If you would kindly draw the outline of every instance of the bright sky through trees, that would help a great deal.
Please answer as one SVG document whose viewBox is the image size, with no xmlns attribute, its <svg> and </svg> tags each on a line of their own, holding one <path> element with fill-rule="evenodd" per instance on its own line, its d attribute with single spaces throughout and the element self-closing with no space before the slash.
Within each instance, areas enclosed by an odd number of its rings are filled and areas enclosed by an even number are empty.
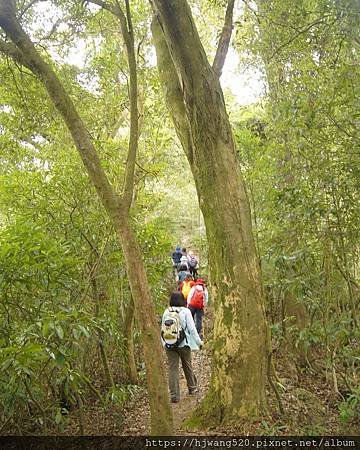
<svg viewBox="0 0 360 450">
<path fill-rule="evenodd" d="M 261 94 L 264 86 L 262 81 L 260 72 L 250 67 L 241 68 L 239 65 L 239 59 L 238 55 L 234 49 L 230 47 L 228 53 L 224 66 L 221 78 L 221 83 L 224 90 L 229 89 L 234 96 L 239 105 L 247 105 L 255 102 Z M 51 9 L 49 2 L 45 1 L 33 6 L 38 13 L 38 31 L 42 34 L 50 33 L 54 25 L 61 15 L 52 4 Z M 58 61 L 63 60 L 80 68 L 84 66 L 86 55 L 86 48 L 87 44 L 84 39 L 78 38 L 66 56 L 59 55 L 64 49 L 54 48 L 52 56 Z M 241 16 L 242 12 L 241 2 L 236 2 L 234 15 L 235 19 Z M 153 48 L 151 52 L 148 56 L 150 65 L 156 65 L 156 56 Z M 89 6 L 95 10 L 100 8 L 94 5 Z M 92 38 L 92 45 L 96 44 L 96 39 Z M 57 28 L 59 32 L 61 26 L 66 27 L 64 23 Z M 94 86 L 97 84 L 94 79 Z"/>
</svg>

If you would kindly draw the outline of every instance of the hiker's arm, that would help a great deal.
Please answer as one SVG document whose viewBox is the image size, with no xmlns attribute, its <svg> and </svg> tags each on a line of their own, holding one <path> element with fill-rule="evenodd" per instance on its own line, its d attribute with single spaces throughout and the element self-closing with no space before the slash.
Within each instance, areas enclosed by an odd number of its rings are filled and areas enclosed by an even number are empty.
<svg viewBox="0 0 360 450">
<path fill-rule="evenodd" d="M 189 333 L 194 339 L 196 343 L 198 346 L 202 346 L 204 344 L 203 343 L 196 329 L 195 324 L 193 318 L 189 309 L 187 309 L 186 312 L 186 326 Z"/>
<path fill-rule="evenodd" d="M 189 292 L 187 299 L 187 305 L 188 307 L 194 294 L 195 289 L 193 288 L 195 287 L 192 287 Z"/>
<path fill-rule="evenodd" d="M 206 289 L 204 289 L 204 306 L 207 306 L 208 305 L 209 297 L 208 290 Z"/>
</svg>

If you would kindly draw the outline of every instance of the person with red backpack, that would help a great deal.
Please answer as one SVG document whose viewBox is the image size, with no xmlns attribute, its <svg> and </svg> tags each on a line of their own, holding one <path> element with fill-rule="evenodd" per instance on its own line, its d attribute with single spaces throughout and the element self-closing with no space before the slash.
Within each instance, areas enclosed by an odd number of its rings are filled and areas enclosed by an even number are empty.
<svg viewBox="0 0 360 450">
<path fill-rule="evenodd" d="M 208 291 L 205 286 L 205 281 L 200 278 L 196 280 L 195 285 L 191 289 L 188 295 L 187 302 L 188 308 L 189 308 L 194 319 L 197 331 L 200 337 L 202 338 L 202 321 L 204 313 L 204 309 L 208 302 Z"/>
</svg>

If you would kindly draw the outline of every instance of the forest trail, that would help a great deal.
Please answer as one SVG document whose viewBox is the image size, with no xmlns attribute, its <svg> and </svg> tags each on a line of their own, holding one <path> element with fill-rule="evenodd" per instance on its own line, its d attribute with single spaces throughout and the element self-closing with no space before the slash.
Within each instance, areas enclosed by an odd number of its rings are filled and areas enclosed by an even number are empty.
<svg viewBox="0 0 360 450">
<path fill-rule="evenodd" d="M 293 435 L 304 434 L 315 435 L 322 434 L 337 435 L 343 433 L 351 435 L 358 435 L 358 424 L 355 417 L 347 430 L 339 427 L 338 417 L 337 400 L 330 383 L 323 377 L 318 377 L 315 372 L 307 371 L 298 372 L 289 360 L 288 355 L 277 354 L 274 361 L 277 373 L 284 388 L 280 392 L 285 413 L 284 417 L 280 415 L 277 401 L 272 390 L 267 385 L 268 408 L 268 414 L 253 423 L 248 422 L 240 423 L 233 429 L 227 429 L 221 426 L 210 431 L 218 435 Z M 121 407 L 108 403 L 105 409 L 95 398 L 92 405 L 83 410 L 84 430 L 84 435 L 103 436 L 144 436 L 150 434 L 150 411 L 147 390 L 143 384 L 135 394 Z M 179 403 L 171 403 L 174 425 L 174 435 L 208 435 L 210 430 L 196 431 L 189 430 L 185 426 L 185 422 L 207 393 L 210 384 L 211 366 L 211 350 L 206 347 L 207 341 L 206 336 L 212 320 L 210 309 L 204 321 L 205 329 L 205 349 L 192 353 L 193 368 L 198 380 L 198 393 L 190 396 L 187 391 L 186 381 L 181 367 L 180 370 L 180 381 L 181 399 Z M 73 411 L 62 435 L 75 435 L 79 434 L 77 411 Z M 167 369 L 166 355 L 164 351 L 164 361 Z"/>
<path fill-rule="evenodd" d="M 150 435 L 150 411 L 147 391 L 145 386 L 141 386 L 139 390 L 120 408 L 114 404 L 108 403 L 106 409 L 98 400 L 94 399 L 93 405 L 85 408 L 83 412 L 84 434 L 90 436 L 139 436 Z M 180 381 L 181 399 L 179 403 L 171 403 L 171 407 L 173 412 L 174 430 L 174 435 L 182 435 L 195 434 L 197 435 L 206 434 L 206 432 L 191 432 L 184 427 L 184 422 L 190 415 L 199 402 L 203 399 L 208 389 L 210 381 L 211 363 L 211 359 L 207 350 L 200 350 L 202 351 L 192 352 L 192 359 L 194 371 L 198 380 L 198 392 L 194 395 L 189 395 L 187 390 L 186 381 L 182 370 L 180 367 Z M 78 412 L 72 411 L 68 418 L 67 424 L 62 435 L 75 435 L 79 434 L 78 420 Z M 164 351 L 164 361 L 167 370 L 166 356 Z"/>
<path fill-rule="evenodd" d="M 188 419 L 192 412 L 205 396 L 210 383 L 211 367 L 211 357 L 208 351 L 205 349 L 198 351 L 192 351 L 192 365 L 198 381 L 198 392 L 194 395 L 190 395 L 187 388 L 185 376 L 180 361 L 179 365 L 180 389 L 180 402 L 170 404 L 173 412 L 174 435 L 184 435 L 191 434 L 191 431 L 185 429 L 184 422 Z M 141 391 L 132 398 L 125 408 L 123 421 L 121 427 L 120 434 L 125 435 L 146 435 L 150 434 L 150 411 L 148 399 L 146 391 Z M 205 314 L 203 323 L 204 341 L 206 345 L 207 330 L 212 329 L 212 311 L 210 307 Z M 169 295 L 176 287 L 173 280 L 169 279 L 167 283 Z M 164 351 L 164 360 L 166 371 L 168 370 L 166 356 Z M 194 248 L 194 246 L 187 242 L 187 248 Z M 199 432 L 193 432 L 193 434 L 199 435 Z"/>
<path fill-rule="evenodd" d="M 331 386 L 331 382 L 323 376 L 319 377 L 314 370 L 298 370 L 288 356 L 280 353 L 274 355 L 274 363 L 282 388 L 278 387 L 285 412 L 283 417 L 279 412 L 279 407 L 273 391 L 267 383 L 268 413 L 264 412 L 264 416 L 257 421 L 238 423 L 236 427 L 230 429 L 220 426 L 210 431 L 218 435 L 289 435 L 306 434 L 313 435 L 324 434 L 335 435 L 345 432 L 339 425 L 338 418 L 337 399 Z M 93 405 L 84 409 L 83 413 L 84 429 L 84 435 L 107 436 L 143 436 L 150 435 L 150 410 L 146 386 L 142 381 L 138 389 L 122 407 L 108 402 L 106 408 L 95 399 Z M 173 415 L 173 434 L 178 436 L 195 435 L 208 435 L 210 430 L 194 431 L 186 428 L 185 422 L 205 396 L 210 385 L 211 367 L 211 348 L 207 345 L 211 339 L 211 331 L 213 327 L 213 311 L 211 306 L 207 309 L 204 319 L 204 335 L 205 349 L 198 351 L 192 352 L 193 369 L 198 380 L 198 392 L 194 395 L 188 395 L 185 377 L 180 363 L 179 373 L 181 398 L 179 403 L 171 403 Z M 77 412 L 73 411 L 69 417 L 69 421 L 63 434 L 68 435 L 75 435 L 79 433 Z M 357 434 L 358 425 L 354 416 L 354 422 L 350 424 L 347 433 L 351 435 Z M 172 280 L 168 279 L 169 294 L 173 288 Z M 164 351 L 164 362 L 167 371 L 166 355 Z"/>
<path fill-rule="evenodd" d="M 174 427 L 174 435 L 187 435 L 192 433 L 184 428 L 184 422 L 205 395 L 209 386 L 211 369 L 210 364 L 210 359 L 206 351 L 198 351 L 192 353 L 193 366 L 198 382 L 198 392 L 194 395 L 189 395 L 187 390 L 186 381 L 182 369 L 180 369 L 180 382 L 181 398 L 179 403 L 171 403 L 173 413 Z M 150 432 L 150 411 L 146 392 L 141 391 L 131 400 L 125 409 L 124 414 L 125 416 L 121 426 L 120 434 L 132 436 L 139 435 L 148 435 Z M 199 435 L 199 432 L 194 432 L 194 434 Z"/>
</svg>

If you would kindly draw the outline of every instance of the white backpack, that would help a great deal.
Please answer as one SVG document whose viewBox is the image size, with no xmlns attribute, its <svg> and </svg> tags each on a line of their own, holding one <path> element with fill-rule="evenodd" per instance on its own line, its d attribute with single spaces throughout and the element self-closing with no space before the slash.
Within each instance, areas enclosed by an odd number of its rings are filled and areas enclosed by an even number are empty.
<svg viewBox="0 0 360 450">
<path fill-rule="evenodd" d="M 165 312 L 164 319 L 161 328 L 161 336 L 165 343 L 165 347 L 169 349 L 172 348 L 177 348 L 182 341 L 186 338 L 184 329 L 181 324 L 179 313 L 179 309 L 173 307 L 169 307 Z"/>
</svg>

